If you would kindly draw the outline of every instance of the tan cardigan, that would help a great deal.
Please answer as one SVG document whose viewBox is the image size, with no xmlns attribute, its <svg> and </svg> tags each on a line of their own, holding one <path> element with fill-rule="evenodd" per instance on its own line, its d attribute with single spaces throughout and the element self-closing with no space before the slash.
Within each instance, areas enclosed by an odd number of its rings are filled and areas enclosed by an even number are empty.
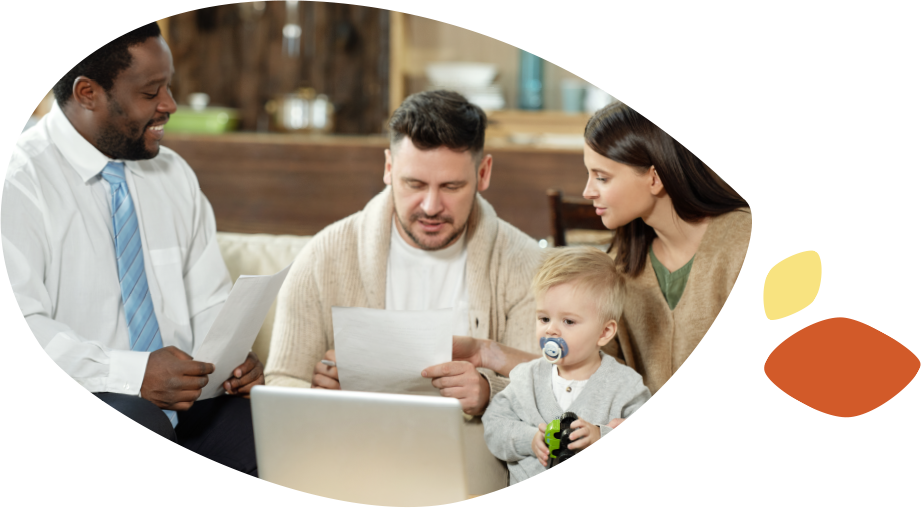
<svg viewBox="0 0 921 508">
<path fill-rule="evenodd" d="M 280 291 L 273 333 L 266 368 L 266 384 L 305 387 L 310 386 L 314 367 L 328 349 L 334 349 L 331 307 L 336 306 L 384 309 L 385 305 L 387 267 L 393 211 L 391 193 L 389 185 L 360 211 L 327 227 L 315 236 L 298 255 Z M 535 337 L 535 303 L 529 289 L 532 277 L 540 263 L 541 251 L 534 239 L 497 217 L 491 205 L 478 195 L 468 226 L 466 275 L 469 294 L 469 314 L 471 335 L 476 338 L 495 340 L 507 346 L 535 353 L 540 352 Z M 489 380 L 492 396 L 507 385 L 508 380 L 485 369 L 479 369 Z"/>
<path fill-rule="evenodd" d="M 711 219 L 696 255 L 683 295 L 674 310 L 670 310 L 662 293 L 648 255 L 645 268 L 639 276 L 626 278 L 626 299 L 623 316 L 618 323 L 617 339 L 604 348 L 607 353 L 622 359 L 642 375 L 647 386 L 654 394 L 686 360 L 711 326 L 730 293 L 740 271 L 749 243 L 751 232 L 751 215 L 749 209 L 740 209 Z"/>
</svg>

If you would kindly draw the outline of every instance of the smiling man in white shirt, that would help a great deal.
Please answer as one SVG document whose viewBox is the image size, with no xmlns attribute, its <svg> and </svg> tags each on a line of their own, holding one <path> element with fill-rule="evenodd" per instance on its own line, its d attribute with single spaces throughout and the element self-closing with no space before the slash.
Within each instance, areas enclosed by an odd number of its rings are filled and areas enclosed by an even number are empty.
<svg viewBox="0 0 921 508">
<path fill-rule="evenodd" d="M 214 215 L 190 167 L 176 153 L 160 145 L 164 125 L 177 107 L 168 88 L 173 73 L 172 56 L 155 22 L 111 41 L 78 64 L 54 88 L 56 102 L 49 114 L 19 138 L 5 181 L 0 215 L 3 251 L 14 293 L 33 334 L 56 364 L 101 400 L 146 427 L 202 455 L 252 475 L 257 470 L 248 399 L 226 396 L 196 402 L 214 366 L 193 360 L 189 354 L 206 335 L 231 290 L 230 278 L 216 243 Z M 252 354 L 223 385 L 230 394 L 244 394 L 263 381 L 263 365 Z"/>
</svg>

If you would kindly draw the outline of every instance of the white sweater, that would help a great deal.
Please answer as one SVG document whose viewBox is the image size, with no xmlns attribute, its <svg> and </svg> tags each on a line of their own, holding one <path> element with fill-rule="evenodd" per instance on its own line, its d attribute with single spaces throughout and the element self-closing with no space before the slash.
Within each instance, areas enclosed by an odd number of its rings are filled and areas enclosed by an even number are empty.
<svg viewBox="0 0 921 508">
<path fill-rule="evenodd" d="M 280 291 L 276 316 L 266 369 L 266 383 L 272 385 L 310 387 L 314 367 L 328 349 L 334 349 L 331 310 L 334 306 L 384 309 L 386 299 L 386 277 L 393 212 L 391 191 L 389 185 L 360 211 L 327 227 L 315 236 L 298 255 Z M 541 251 L 534 239 L 497 217 L 493 208 L 479 194 L 468 224 L 466 277 L 469 294 L 469 315 L 471 336 L 495 341 L 520 350 L 539 353 L 535 333 L 535 303 L 530 291 L 530 282 L 540 262 Z M 507 385 L 508 380 L 485 369 L 479 369 L 488 379 L 492 396 Z"/>
</svg>

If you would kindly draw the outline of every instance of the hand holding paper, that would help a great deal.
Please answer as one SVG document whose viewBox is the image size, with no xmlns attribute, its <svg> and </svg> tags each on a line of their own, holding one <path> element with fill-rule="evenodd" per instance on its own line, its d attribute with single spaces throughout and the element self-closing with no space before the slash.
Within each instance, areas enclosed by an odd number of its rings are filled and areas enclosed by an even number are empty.
<svg viewBox="0 0 921 508">
<path fill-rule="evenodd" d="M 311 387 L 316 388 L 337 390 L 341 389 L 339 381 L 338 369 L 335 360 L 335 350 L 327 350 L 323 358 L 316 364 L 311 382 Z"/>
<path fill-rule="evenodd" d="M 423 377 L 432 379 L 432 385 L 437 388 L 442 396 L 455 398 L 459 400 L 465 413 L 472 415 L 482 415 L 489 401 L 490 389 L 488 381 L 477 371 L 475 366 L 467 361 L 453 361 L 426 368 L 422 373 Z"/>
<path fill-rule="evenodd" d="M 290 268 L 290 265 L 274 275 L 258 276 L 243 275 L 238 278 L 221 310 L 203 342 L 194 349 L 193 357 L 197 360 L 213 363 L 215 368 L 201 394 L 199 400 L 211 398 L 222 394 L 225 390 L 224 382 L 230 378 L 234 370 L 244 364 L 246 360 L 270 306 L 274 300 Z"/>
</svg>

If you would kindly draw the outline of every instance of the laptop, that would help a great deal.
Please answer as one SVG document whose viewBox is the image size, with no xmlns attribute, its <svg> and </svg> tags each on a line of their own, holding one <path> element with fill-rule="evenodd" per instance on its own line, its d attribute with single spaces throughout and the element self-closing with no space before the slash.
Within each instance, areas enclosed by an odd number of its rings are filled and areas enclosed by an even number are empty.
<svg viewBox="0 0 921 508">
<path fill-rule="evenodd" d="M 257 386 L 250 392 L 259 478 L 303 492 L 351 502 L 388 506 L 425 506 L 457 502 L 467 499 L 467 482 L 464 464 L 463 430 L 464 420 L 459 401 L 451 398 L 263 386 Z"/>
</svg>

